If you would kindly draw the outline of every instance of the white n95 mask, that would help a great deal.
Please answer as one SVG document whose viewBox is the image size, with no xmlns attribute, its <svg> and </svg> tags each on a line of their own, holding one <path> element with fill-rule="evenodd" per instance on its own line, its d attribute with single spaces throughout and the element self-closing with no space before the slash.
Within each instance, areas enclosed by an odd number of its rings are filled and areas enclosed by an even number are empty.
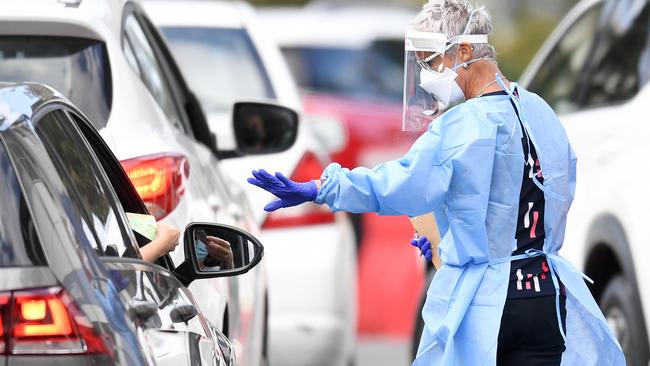
<svg viewBox="0 0 650 366">
<path fill-rule="evenodd" d="M 455 79 L 456 79 L 458 75 L 454 70 L 447 68 L 442 72 L 439 72 L 421 69 L 420 76 L 420 82 L 419 86 L 434 97 L 439 103 L 439 111 L 447 108 L 450 104 L 465 100 L 464 94 Z"/>
<path fill-rule="evenodd" d="M 445 109 L 455 102 L 463 101 L 465 97 L 456 80 L 458 76 L 456 72 L 458 68 L 475 62 L 486 57 L 474 59 L 464 63 L 458 64 L 458 55 L 454 67 L 442 69 L 442 63 L 447 52 L 453 47 L 462 43 L 475 44 L 488 44 L 488 38 L 487 34 L 468 34 L 471 20 L 475 12 L 472 12 L 469 16 L 464 32 L 459 36 L 449 37 L 442 33 L 426 32 L 410 29 L 406 31 L 405 38 L 404 106 L 403 111 L 402 131 L 422 131 Z"/>
</svg>

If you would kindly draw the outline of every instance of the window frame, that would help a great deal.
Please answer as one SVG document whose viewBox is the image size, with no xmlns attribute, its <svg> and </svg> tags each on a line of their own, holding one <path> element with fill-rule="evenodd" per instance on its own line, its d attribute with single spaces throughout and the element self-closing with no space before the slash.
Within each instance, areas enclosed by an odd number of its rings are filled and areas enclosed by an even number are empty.
<svg viewBox="0 0 650 366">
<path fill-rule="evenodd" d="M 125 34 L 124 28 L 127 17 L 131 14 L 135 15 L 149 42 L 170 86 L 176 102 L 181 107 L 181 113 L 186 117 L 183 121 L 186 129 L 185 133 L 195 141 L 201 144 L 210 150 L 214 157 L 218 159 L 220 155 L 214 135 L 210 129 L 204 113 L 196 97 L 189 88 L 182 76 L 182 74 L 171 53 L 165 43 L 164 39 L 155 26 L 151 23 L 142 7 L 134 2 L 130 1 L 124 7 L 120 34 L 123 38 Z"/>
<path fill-rule="evenodd" d="M 72 119 L 92 151 L 93 151 L 95 160 L 99 163 L 103 172 L 106 176 L 113 190 L 122 209 L 122 213 L 127 221 L 124 212 L 130 212 L 148 215 L 149 213 L 144 203 L 116 157 L 103 139 L 93 127 L 86 117 L 75 109 L 68 106 L 69 113 L 76 117 Z M 175 265 L 168 253 L 155 261 L 154 263 L 174 273 Z M 149 240 L 134 233 L 134 242 L 139 248 L 149 243 Z"/>
<path fill-rule="evenodd" d="M 127 251 L 132 250 L 132 254 L 137 257 L 140 257 L 135 238 L 130 228 L 123 208 L 121 202 L 102 165 L 98 160 L 93 149 L 80 129 L 75 120 L 70 114 L 71 110 L 64 104 L 60 104 L 52 103 L 42 108 L 32 117 L 33 125 L 36 131 L 36 126 L 41 123 L 43 118 L 53 113 L 60 112 L 65 116 L 69 125 L 63 127 L 71 129 L 71 132 L 79 137 L 88 153 L 88 157 L 94 165 L 93 172 L 95 176 L 98 180 L 107 197 L 111 211 L 115 214 L 115 219 L 119 228 L 121 237 L 124 242 L 123 244 Z M 86 215 L 92 214 L 92 210 L 76 191 L 71 191 L 65 184 L 64 186 L 69 196 L 73 197 L 82 203 Z M 89 226 L 89 229 L 95 237 L 94 239 L 99 246 L 101 241 L 93 226 Z M 64 172 L 58 171 L 56 172 L 64 181 L 69 179 Z M 57 159 L 48 152 L 53 163 L 57 164 Z M 46 143 L 43 140 L 43 144 L 47 151 Z M 39 139 L 41 138 L 40 134 L 36 133 Z M 120 257 L 125 253 L 118 253 Z"/>
<path fill-rule="evenodd" d="M 142 17 L 137 10 L 134 4 L 129 3 L 125 8 L 122 19 L 120 38 L 121 51 L 125 53 L 124 48 L 126 43 L 133 49 L 135 49 L 133 42 L 126 32 L 126 22 L 132 16 L 143 33 L 147 42 L 153 53 L 154 58 L 157 63 L 160 70 L 160 75 L 163 86 L 166 89 L 175 110 L 179 117 L 180 131 L 187 135 L 192 134 L 192 128 L 185 110 L 184 106 L 181 102 L 182 99 L 178 92 L 170 72 L 165 58 L 161 56 L 159 48 L 156 42 L 152 41 L 152 36 L 144 23 L 143 25 Z M 142 79 L 143 67 L 138 58 L 134 55 L 138 68 L 139 78 L 153 98 L 155 97 L 148 87 Z M 164 108 L 156 103 L 164 112 Z"/>
<path fill-rule="evenodd" d="M 575 93 L 576 103 L 580 110 L 586 110 L 623 105 L 635 97 L 643 88 L 648 82 L 644 83 L 640 80 L 642 75 L 637 75 L 640 81 L 638 90 L 635 95 L 627 98 L 606 103 L 596 104 L 592 104 L 588 103 L 590 95 L 590 88 L 593 84 L 592 79 L 594 71 L 600 67 L 605 58 L 597 61 L 594 56 L 605 39 L 612 36 L 612 30 L 608 20 L 614 15 L 611 12 L 612 1 L 605 1 L 600 3 L 602 6 L 601 23 L 593 42 L 587 60 L 583 66 L 582 70 Z M 624 33 L 616 37 L 616 41 L 626 37 L 632 29 L 640 17 L 650 10 L 650 4 L 645 4 L 643 9 L 636 15 L 630 28 Z M 639 54 L 639 60 L 650 53 L 650 35 L 646 41 L 646 48 Z M 647 24 L 647 31 L 650 32 L 650 20 Z M 606 58 L 612 49 L 607 49 L 605 55 Z"/>
<path fill-rule="evenodd" d="M 532 86 L 540 76 L 540 73 L 553 55 L 557 53 L 557 51 L 568 35 L 573 32 L 578 24 L 582 22 L 593 12 L 597 12 L 597 21 L 594 35 L 590 41 L 585 59 L 576 71 L 575 80 L 575 86 L 571 92 L 566 95 L 574 107 L 569 113 L 573 113 L 583 109 L 578 99 L 578 92 L 581 88 L 585 68 L 588 63 L 593 53 L 598 40 L 602 23 L 607 10 L 605 1 L 599 1 L 591 4 L 583 9 L 568 22 L 554 39 L 554 41 L 548 48 L 544 47 L 546 51 L 543 57 L 536 64 L 532 77 L 527 80 L 526 87 L 539 94 L 541 90 L 533 90 Z M 540 94 L 549 104 L 550 102 L 548 95 L 544 95 Z M 550 105 L 555 110 L 557 105 Z"/>
</svg>

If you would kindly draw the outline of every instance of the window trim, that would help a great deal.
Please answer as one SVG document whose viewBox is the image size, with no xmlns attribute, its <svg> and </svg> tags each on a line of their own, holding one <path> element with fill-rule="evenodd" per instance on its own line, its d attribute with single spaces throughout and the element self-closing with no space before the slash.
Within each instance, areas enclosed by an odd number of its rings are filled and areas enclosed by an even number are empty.
<svg viewBox="0 0 650 366">
<path fill-rule="evenodd" d="M 92 151 L 97 162 L 101 166 L 103 174 L 105 174 L 110 185 L 118 199 L 122 211 L 121 215 L 125 215 L 125 207 L 128 207 L 129 212 L 145 214 L 149 214 L 146 206 L 138 194 L 135 188 L 123 169 L 119 161 L 105 142 L 85 116 L 73 107 L 63 104 L 71 115 L 78 117 L 72 119 Z M 168 254 L 155 261 L 155 264 L 164 268 L 173 273 L 175 268 L 174 263 Z M 148 244 L 139 242 L 134 234 L 134 243 L 137 243 L 138 248 Z"/>
<path fill-rule="evenodd" d="M 123 52 L 124 43 L 128 42 L 132 49 L 135 49 L 131 40 L 126 33 L 126 22 L 132 16 L 144 34 L 145 38 L 152 50 L 156 61 L 160 69 L 160 75 L 165 88 L 167 89 L 175 109 L 178 113 L 182 132 L 187 135 L 191 135 L 193 130 L 182 101 L 183 99 L 176 88 L 176 82 L 171 78 L 167 60 L 162 56 L 157 43 L 152 40 L 152 36 L 150 31 L 143 20 L 140 9 L 134 3 L 130 2 L 125 5 L 122 17 L 120 34 L 121 42 L 121 51 Z M 140 70 L 141 75 L 143 74 L 142 67 L 136 56 L 136 61 Z M 144 83 L 141 76 L 138 78 Z M 150 89 L 145 85 L 148 91 Z"/>
<path fill-rule="evenodd" d="M 102 165 L 98 160 L 94 150 L 90 145 L 85 136 L 73 118 L 70 114 L 70 109 L 64 105 L 51 104 L 40 109 L 32 118 L 34 128 L 38 125 L 43 118 L 53 113 L 60 112 L 71 122 L 70 126 L 65 128 L 71 128 L 73 132 L 79 136 L 83 142 L 85 148 L 92 153 L 87 157 L 96 165 L 93 169 L 94 173 L 104 181 L 99 183 L 109 196 L 109 204 L 111 209 L 116 215 L 115 219 L 118 223 L 121 238 L 130 242 L 124 243 L 126 250 L 132 249 L 136 256 L 140 256 L 136 240 L 133 233 L 129 228 L 128 221 L 118 195 L 115 190 Z M 66 189 L 68 195 L 75 198 L 84 203 L 84 207 L 86 211 L 86 215 L 91 214 L 90 210 L 87 205 L 77 192 Z M 95 240 L 98 244 L 101 242 L 93 228 L 89 228 L 95 236 Z M 57 174 L 63 179 L 69 179 L 65 173 L 58 171 Z"/>
<path fill-rule="evenodd" d="M 594 71 L 598 69 L 602 60 L 597 61 L 594 56 L 598 49 L 599 45 L 604 44 L 603 40 L 612 34 L 612 30 L 609 24 L 609 20 L 613 15 L 610 10 L 612 2 L 608 1 L 601 2 L 602 10 L 600 21 L 599 28 L 591 46 L 589 54 L 578 79 L 578 84 L 574 93 L 575 95 L 576 104 L 580 110 L 589 110 L 623 105 L 635 98 L 645 85 L 640 84 L 639 89 L 635 95 L 629 98 L 600 104 L 589 104 L 588 101 L 590 93 L 589 90 L 592 84 L 590 81 Z M 650 4 L 645 4 L 643 10 L 636 15 L 631 26 L 632 27 L 645 12 L 650 10 Z M 646 54 L 650 54 L 650 36 L 646 42 L 646 48 L 640 53 L 639 60 Z M 627 33 L 618 36 L 618 38 L 626 37 Z M 650 33 L 650 22 L 646 25 Z M 641 77 L 638 74 L 640 83 Z"/>
</svg>

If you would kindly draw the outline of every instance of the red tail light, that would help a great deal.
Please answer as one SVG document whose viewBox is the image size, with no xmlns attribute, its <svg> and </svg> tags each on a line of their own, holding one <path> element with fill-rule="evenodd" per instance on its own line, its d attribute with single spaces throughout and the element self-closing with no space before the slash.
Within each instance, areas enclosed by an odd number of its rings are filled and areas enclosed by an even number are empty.
<svg viewBox="0 0 650 366">
<path fill-rule="evenodd" d="M 105 343 L 96 333 L 88 320 L 65 292 L 59 287 L 22 291 L 0 294 L 0 315 L 2 326 L 0 346 L 3 354 L 30 355 L 55 354 L 59 355 L 108 353 Z"/>
<path fill-rule="evenodd" d="M 6 315 L 8 312 L 10 303 L 11 295 L 7 293 L 0 293 L 0 354 L 4 354 L 6 350 L 5 331 L 6 326 L 5 323 L 10 319 Z"/>
<path fill-rule="evenodd" d="M 335 215 L 326 207 L 314 204 L 304 204 L 296 207 L 276 211 L 268 215 L 266 220 L 263 225 L 263 229 L 282 228 L 309 225 L 325 224 L 335 222 Z M 291 176 L 292 181 L 304 182 L 320 178 L 323 170 L 323 166 L 315 155 L 311 152 L 307 151 L 300 161 L 295 171 Z"/>
<path fill-rule="evenodd" d="M 137 191 L 140 196 L 147 206 L 149 212 L 159 220 L 163 218 L 176 208 L 185 191 L 186 182 L 189 175 L 189 164 L 186 158 L 180 155 L 170 154 L 160 154 L 147 156 L 121 161 L 122 165 Z"/>
</svg>

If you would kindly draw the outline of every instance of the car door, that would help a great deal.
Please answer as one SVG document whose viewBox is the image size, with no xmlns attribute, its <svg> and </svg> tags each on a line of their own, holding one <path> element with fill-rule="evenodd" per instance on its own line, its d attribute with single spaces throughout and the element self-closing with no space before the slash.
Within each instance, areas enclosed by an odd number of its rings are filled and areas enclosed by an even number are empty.
<svg viewBox="0 0 650 366">
<path fill-rule="evenodd" d="M 119 284 L 119 295 L 123 303 L 128 305 L 143 340 L 151 346 L 156 364 L 173 366 L 184 365 L 208 365 L 221 366 L 223 358 L 217 343 L 213 341 L 210 328 L 197 307 L 176 278 L 163 268 L 143 261 L 105 258 L 104 262 L 115 282 Z"/>
<path fill-rule="evenodd" d="M 94 284 L 106 297 L 113 296 L 116 288 L 124 306 L 129 312 L 137 330 L 138 339 L 143 348 L 150 349 L 155 363 L 163 365 L 196 364 L 219 365 L 221 358 L 206 326 L 201 324 L 192 324 L 190 319 L 185 317 L 178 311 L 194 309 L 194 316 L 198 313 L 191 301 L 181 293 L 180 284 L 171 279 L 169 273 L 142 261 L 139 256 L 135 237 L 129 226 L 119 198 L 112 186 L 102 165 L 78 126 L 83 124 L 86 129 L 92 128 L 79 113 L 62 105 L 52 105 L 45 110 L 36 125 L 36 132 L 54 161 L 58 173 L 62 178 L 63 183 L 71 198 L 69 206 L 82 217 L 82 230 L 86 235 L 79 248 L 89 250 L 88 257 L 99 256 L 112 266 L 118 266 L 108 272 L 110 276 L 94 275 Z M 156 322 L 142 321 L 141 310 L 147 310 L 160 321 Z M 129 300 L 134 295 L 141 295 L 144 305 Z M 125 280 L 128 270 L 132 273 L 133 282 Z M 185 324 L 177 324 L 179 318 Z M 171 354 L 167 349 L 173 349 L 175 353 Z M 201 322 L 199 316 L 194 322 Z"/>
</svg>

